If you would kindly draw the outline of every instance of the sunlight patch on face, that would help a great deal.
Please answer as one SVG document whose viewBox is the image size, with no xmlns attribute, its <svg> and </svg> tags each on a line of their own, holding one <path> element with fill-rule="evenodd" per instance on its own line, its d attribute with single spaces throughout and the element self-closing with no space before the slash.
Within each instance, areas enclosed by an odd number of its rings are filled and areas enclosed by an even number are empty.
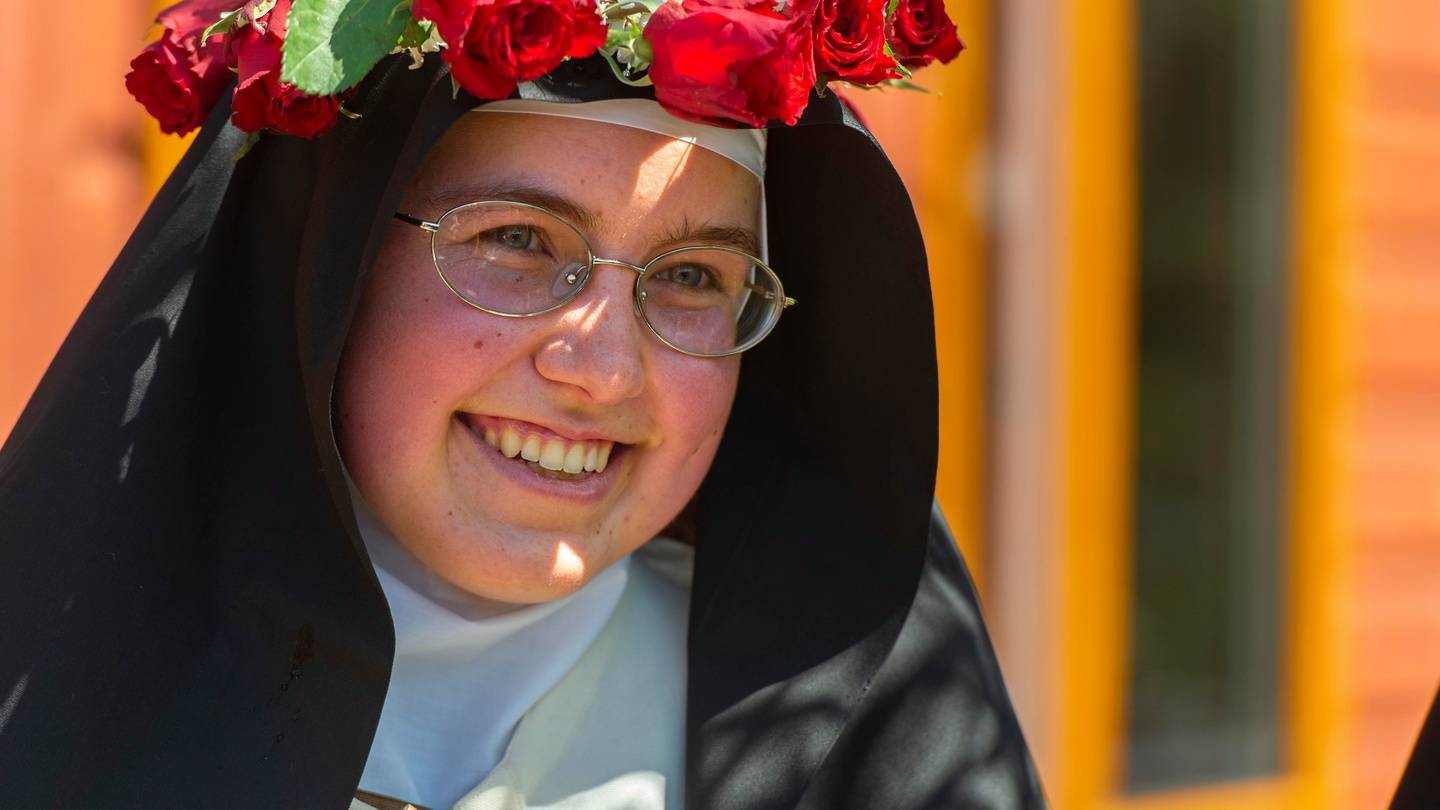
<svg viewBox="0 0 1440 810">
<path fill-rule="evenodd" d="M 599 300 L 587 301 L 582 305 L 571 309 L 561 316 L 560 322 L 573 329 L 580 335 L 585 336 L 593 334 L 599 326 L 602 318 L 608 310 L 611 300 L 607 298 Z M 566 350 L 574 350 L 567 343 Z M 564 341 L 551 342 L 552 346 Z M 608 267 L 604 270 L 618 270 Z M 620 272 L 630 272 L 620 268 Z"/>
<path fill-rule="evenodd" d="M 578 553 L 568 544 L 564 542 L 559 542 L 556 548 L 555 557 L 552 564 L 551 577 L 552 581 L 557 583 L 566 582 L 583 582 L 586 574 L 585 563 Z"/>
<path fill-rule="evenodd" d="M 648 202 L 658 202 L 674 182 L 676 177 L 684 171 L 694 153 L 695 147 L 690 143 L 679 140 L 669 140 L 659 147 L 641 162 L 636 180 L 635 197 Z"/>
</svg>

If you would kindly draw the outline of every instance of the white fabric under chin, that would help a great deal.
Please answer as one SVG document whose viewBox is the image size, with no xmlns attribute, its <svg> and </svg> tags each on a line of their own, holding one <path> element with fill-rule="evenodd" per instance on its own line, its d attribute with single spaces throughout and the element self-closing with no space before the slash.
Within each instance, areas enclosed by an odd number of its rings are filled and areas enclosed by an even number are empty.
<svg viewBox="0 0 1440 810">
<path fill-rule="evenodd" d="M 685 652 L 693 552 L 688 546 L 658 537 L 634 553 L 626 587 L 609 623 L 573 667 L 519 722 L 504 757 L 489 776 L 456 804 L 454 810 L 674 810 L 683 807 L 685 760 Z"/>
<path fill-rule="evenodd" d="M 578 592 L 564 598 L 533 605 L 516 605 L 485 600 L 464 592 L 429 571 L 391 536 L 356 490 L 352 489 L 358 525 L 390 608 L 395 627 L 396 651 L 390 684 L 375 737 L 360 784 L 362 789 L 419 803 L 430 808 L 448 808 L 483 779 L 501 759 L 514 727 L 537 700 L 565 675 L 604 628 L 626 584 L 629 557 L 609 566 Z"/>
<path fill-rule="evenodd" d="M 604 570 L 574 595 L 538 605 L 515 605 L 484 600 L 459 590 L 427 569 L 394 539 L 351 483 L 357 522 L 390 608 L 396 629 L 396 657 L 379 725 L 359 786 L 362 790 L 417 803 L 433 809 L 563 808 L 656 810 L 678 806 L 683 789 L 685 636 L 692 555 L 689 548 L 660 537 Z"/>
</svg>

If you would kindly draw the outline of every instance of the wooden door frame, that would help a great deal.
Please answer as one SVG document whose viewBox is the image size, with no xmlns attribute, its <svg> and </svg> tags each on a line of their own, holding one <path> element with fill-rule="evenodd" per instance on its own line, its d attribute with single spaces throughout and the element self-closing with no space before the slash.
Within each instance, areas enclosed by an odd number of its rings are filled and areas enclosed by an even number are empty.
<svg viewBox="0 0 1440 810">
<path fill-rule="evenodd" d="M 1350 253 L 1341 209 L 1346 175 L 1340 139 L 1347 78 L 1354 76 L 1341 57 L 1344 4 L 1339 0 L 1295 3 L 1294 247 L 1292 263 L 1289 446 L 1283 677 L 1284 771 L 1275 777 L 1133 796 L 1124 793 L 1125 693 L 1129 660 L 1135 268 L 1136 254 L 1136 18 L 1132 0 L 1014 0 L 1000 8 L 996 103 L 997 208 L 992 353 L 990 588 L 993 626 L 1011 690 L 1052 804 L 1069 810 L 1271 810 L 1339 807 L 1344 655 L 1339 632 L 1344 510 L 1338 430 L 1349 406 L 1344 381 L 1347 338 L 1342 282 Z"/>
</svg>

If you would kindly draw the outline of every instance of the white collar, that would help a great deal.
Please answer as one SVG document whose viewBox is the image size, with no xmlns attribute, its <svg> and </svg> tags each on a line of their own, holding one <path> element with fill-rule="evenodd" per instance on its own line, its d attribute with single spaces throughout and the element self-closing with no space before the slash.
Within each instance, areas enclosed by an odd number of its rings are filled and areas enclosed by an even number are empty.
<svg viewBox="0 0 1440 810">
<path fill-rule="evenodd" d="M 420 803 L 431 808 L 448 808 L 486 776 L 500 760 L 517 723 L 541 697 L 565 675 L 604 628 L 624 590 L 630 565 L 629 556 L 608 567 L 573 595 L 533 606 L 499 603 L 469 595 L 428 570 L 392 537 L 352 485 L 357 521 L 392 613 L 396 634 L 396 652 L 391 680 L 374 742 L 359 786 L 363 789 Z"/>
</svg>

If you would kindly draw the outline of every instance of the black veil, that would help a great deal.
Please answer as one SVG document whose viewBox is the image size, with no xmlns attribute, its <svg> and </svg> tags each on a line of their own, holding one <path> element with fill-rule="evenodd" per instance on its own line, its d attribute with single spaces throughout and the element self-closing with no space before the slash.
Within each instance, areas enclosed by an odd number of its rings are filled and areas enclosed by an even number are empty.
<svg viewBox="0 0 1440 810">
<path fill-rule="evenodd" d="M 394 643 L 388 610 L 359 538 L 331 430 L 331 387 L 351 317 L 398 200 L 429 147 L 476 100 L 455 90 L 437 58 L 415 71 L 393 56 L 375 69 L 348 106 L 362 115 L 314 141 L 268 136 L 238 161 L 245 138 L 218 107 L 149 209 L 58 353 L 0 455 L 0 807 L 345 808 L 354 794 L 386 692 Z M 770 130 L 766 176 L 770 258 L 801 303 L 766 342 L 747 354 L 726 437 L 698 498 L 698 538 L 689 652 L 687 805 L 692 808 L 881 808 L 1038 807 L 1043 801 L 961 558 L 932 501 L 937 441 L 937 393 L 931 301 L 923 246 L 908 196 L 881 149 L 834 95 L 813 98 L 800 125 Z M 648 93 L 616 83 L 602 61 L 569 61 L 519 94 L 564 102 Z"/>
</svg>

